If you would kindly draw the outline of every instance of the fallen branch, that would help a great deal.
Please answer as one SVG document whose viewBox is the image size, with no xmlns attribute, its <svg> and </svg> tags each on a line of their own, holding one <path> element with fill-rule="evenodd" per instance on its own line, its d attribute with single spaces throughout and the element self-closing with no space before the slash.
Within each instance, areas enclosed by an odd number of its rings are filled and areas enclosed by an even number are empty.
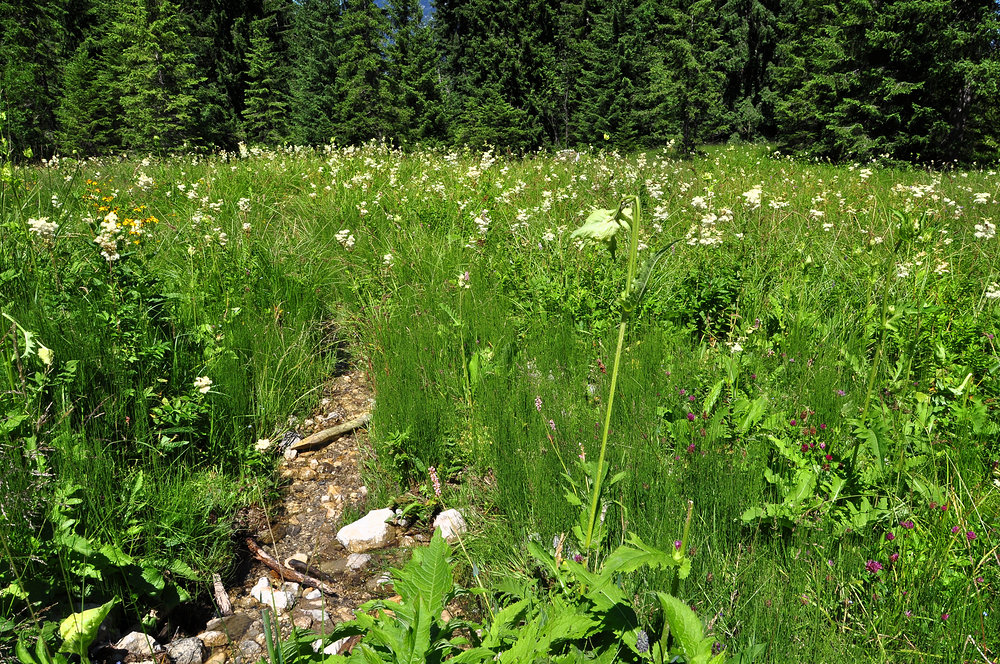
<svg viewBox="0 0 1000 664">
<path fill-rule="evenodd" d="M 344 434 L 365 426 L 369 423 L 371 417 L 370 413 L 366 413 L 354 419 L 342 424 L 313 434 L 291 445 L 289 449 L 294 450 L 298 452 L 317 449 L 326 445 L 336 438 Z"/>
<path fill-rule="evenodd" d="M 265 565 L 278 573 L 282 579 L 297 582 L 315 588 L 332 597 L 340 597 L 334 588 L 327 583 L 311 576 L 300 573 L 282 564 L 261 548 L 252 537 L 246 537 L 245 541 L 252 554 Z"/>
</svg>

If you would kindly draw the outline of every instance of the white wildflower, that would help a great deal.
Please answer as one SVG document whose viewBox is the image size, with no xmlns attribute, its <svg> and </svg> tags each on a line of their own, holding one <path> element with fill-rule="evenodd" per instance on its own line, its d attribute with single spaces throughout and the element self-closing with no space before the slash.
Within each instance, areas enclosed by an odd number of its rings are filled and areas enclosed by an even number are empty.
<svg viewBox="0 0 1000 664">
<path fill-rule="evenodd" d="M 984 295 L 988 299 L 995 300 L 1000 298 L 1000 284 L 993 282 L 987 289 Z"/>
<path fill-rule="evenodd" d="M 759 208 L 761 204 L 762 189 L 762 185 L 758 185 L 747 191 L 742 194 L 742 196 L 745 200 L 747 205 L 753 209 Z"/>
<path fill-rule="evenodd" d="M 987 204 L 992 196 L 987 192 L 974 193 L 974 204 Z"/>
<path fill-rule="evenodd" d="M 203 394 L 207 394 L 210 390 L 214 382 L 207 376 L 201 376 L 196 378 L 194 382 L 194 386 L 197 390 Z"/>
<path fill-rule="evenodd" d="M 266 438 L 260 438 L 255 443 L 255 449 L 260 452 L 264 452 L 271 447 L 272 441 Z"/>
<path fill-rule="evenodd" d="M 982 224 L 976 224 L 974 236 L 981 239 L 988 240 L 993 238 L 996 234 L 996 225 L 992 223 L 989 219 L 985 219 Z"/>
<path fill-rule="evenodd" d="M 144 191 L 147 191 L 152 188 L 155 183 L 155 181 L 144 173 L 140 171 L 136 184 L 138 187 Z"/>
<path fill-rule="evenodd" d="M 50 222 L 48 217 L 43 217 L 39 218 L 28 218 L 29 231 L 35 234 L 42 239 L 50 240 L 54 237 L 59 225 L 54 222 Z"/>
<path fill-rule="evenodd" d="M 383 257 L 383 265 L 390 267 L 393 265 L 393 255 L 390 253 L 386 253 Z"/>
<path fill-rule="evenodd" d="M 335 238 L 345 249 L 350 250 L 355 246 L 355 238 L 349 229 L 343 229 L 335 235 Z"/>
</svg>

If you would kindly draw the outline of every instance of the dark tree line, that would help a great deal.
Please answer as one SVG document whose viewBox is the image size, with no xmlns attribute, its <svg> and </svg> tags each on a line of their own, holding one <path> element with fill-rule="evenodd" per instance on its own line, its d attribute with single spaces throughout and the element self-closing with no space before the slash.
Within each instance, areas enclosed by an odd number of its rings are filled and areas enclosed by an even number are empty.
<svg viewBox="0 0 1000 664">
<path fill-rule="evenodd" d="M 606 143 L 627 149 L 675 142 L 686 151 L 703 142 L 767 139 L 800 153 L 840 159 L 861 159 L 881 153 L 909 161 L 995 159 L 1000 155 L 1000 0 L 510 0 L 435 0 L 430 21 L 416 0 L 249 0 L 0 0 L 0 129 L 17 155 L 82 154 L 255 144 L 353 143 L 379 137 L 401 144 L 490 144 L 513 150 Z"/>
</svg>

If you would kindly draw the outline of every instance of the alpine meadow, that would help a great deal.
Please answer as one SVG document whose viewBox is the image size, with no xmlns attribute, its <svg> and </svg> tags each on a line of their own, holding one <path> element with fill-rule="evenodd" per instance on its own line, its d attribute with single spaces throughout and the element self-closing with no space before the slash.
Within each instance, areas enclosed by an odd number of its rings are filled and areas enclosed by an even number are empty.
<svg viewBox="0 0 1000 664">
<path fill-rule="evenodd" d="M 384 1 L 0 0 L 0 664 L 641 663 L 938 662 L 1000 662 L 1000 7 L 996 0 L 662 0 Z"/>
</svg>

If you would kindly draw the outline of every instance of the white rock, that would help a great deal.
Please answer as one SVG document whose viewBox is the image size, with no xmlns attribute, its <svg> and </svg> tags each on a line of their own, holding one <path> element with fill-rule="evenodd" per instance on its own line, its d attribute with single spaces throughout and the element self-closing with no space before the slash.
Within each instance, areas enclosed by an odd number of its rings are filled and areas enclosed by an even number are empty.
<svg viewBox="0 0 1000 664">
<path fill-rule="evenodd" d="M 318 623 L 330 623 L 330 618 L 329 614 L 325 611 L 321 609 L 313 609 L 304 611 L 312 620 Z"/>
<path fill-rule="evenodd" d="M 353 553 L 348 556 L 346 563 L 347 567 L 353 570 L 357 571 L 363 568 L 371 559 L 371 555 L 362 553 Z"/>
<path fill-rule="evenodd" d="M 286 460 L 293 460 L 298 456 L 298 451 L 291 448 L 289 448 L 284 451 L 283 455 Z"/>
<path fill-rule="evenodd" d="M 140 632 L 133 632 L 128 634 L 117 642 L 114 647 L 117 650 L 125 650 L 137 657 L 150 656 L 162 650 L 162 646 L 153 638 Z"/>
<path fill-rule="evenodd" d="M 331 655 L 335 655 L 340 654 L 341 650 L 346 646 L 351 637 L 345 637 L 328 645 L 323 651 L 324 654 Z"/>
<path fill-rule="evenodd" d="M 191 637 L 177 640 L 167 644 L 166 649 L 171 658 L 174 660 L 175 664 L 202 664 L 204 655 L 203 641 L 196 637 Z"/>
<path fill-rule="evenodd" d="M 261 577 L 257 584 L 250 591 L 251 596 L 264 605 L 270 607 L 279 612 L 287 610 L 294 602 L 294 595 L 284 591 L 277 591 L 272 588 L 266 577 Z"/>
<path fill-rule="evenodd" d="M 440 528 L 442 536 L 447 540 L 453 540 L 467 532 L 468 528 L 463 516 L 457 509 L 450 509 L 440 513 L 435 519 L 433 525 L 435 529 Z"/>
<path fill-rule="evenodd" d="M 314 589 L 304 595 L 304 598 L 308 600 L 314 600 L 320 598 L 322 594 L 318 589 Z"/>
<path fill-rule="evenodd" d="M 379 510 L 372 510 L 363 518 L 340 529 L 337 534 L 337 539 L 350 553 L 362 553 L 366 551 L 384 546 L 390 541 L 392 534 L 391 528 L 386 521 L 394 516 L 392 508 L 387 508 Z"/>
</svg>

